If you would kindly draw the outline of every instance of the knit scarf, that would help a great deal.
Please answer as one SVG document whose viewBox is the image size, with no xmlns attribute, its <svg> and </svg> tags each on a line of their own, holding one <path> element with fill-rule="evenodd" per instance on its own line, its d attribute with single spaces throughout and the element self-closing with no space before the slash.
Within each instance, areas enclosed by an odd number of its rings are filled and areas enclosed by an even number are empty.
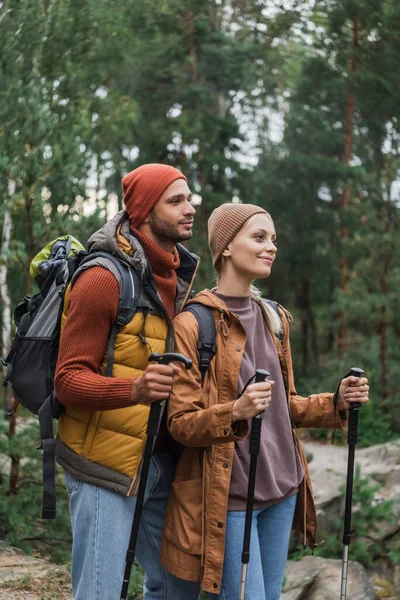
<svg viewBox="0 0 400 600">
<path fill-rule="evenodd" d="M 175 302 L 177 282 L 177 276 L 176 271 L 180 264 L 180 257 L 175 246 L 172 253 L 166 251 L 138 230 L 134 228 L 132 228 L 135 235 L 141 244 L 145 251 L 152 268 L 155 284 L 158 292 L 172 320 L 175 315 Z"/>
</svg>

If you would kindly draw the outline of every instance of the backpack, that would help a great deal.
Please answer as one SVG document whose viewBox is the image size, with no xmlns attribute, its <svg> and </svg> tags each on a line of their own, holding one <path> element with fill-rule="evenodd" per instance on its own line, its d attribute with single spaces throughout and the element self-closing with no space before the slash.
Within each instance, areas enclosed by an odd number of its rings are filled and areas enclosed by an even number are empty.
<svg viewBox="0 0 400 600">
<path fill-rule="evenodd" d="M 11 386 L 15 400 L 39 418 L 41 444 L 38 448 L 43 450 L 43 495 L 42 518 L 53 519 L 56 515 L 55 476 L 55 441 L 53 427 L 53 419 L 58 419 L 65 410 L 54 394 L 54 378 L 60 338 L 61 320 L 64 302 L 64 295 L 69 283 L 73 283 L 81 272 L 96 265 L 108 268 L 117 278 L 120 290 L 120 297 L 116 321 L 111 328 L 108 345 L 108 359 L 104 375 L 111 376 L 113 367 L 115 338 L 119 330 L 131 320 L 137 310 L 151 310 L 150 303 L 140 300 L 140 283 L 139 276 L 133 268 L 110 253 L 106 252 L 87 253 L 81 244 L 71 236 L 64 236 L 51 241 L 33 260 L 29 271 L 39 288 L 39 292 L 33 296 L 25 296 L 14 312 L 15 337 L 8 355 L 2 362 L 7 368 L 7 374 L 3 386 Z"/>
<path fill-rule="evenodd" d="M 199 331 L 197 348 L 199 356 L 199 368 L 201 376 L 203 382 L 206 374 L 210 366 L 211 361 L 216 353 L 216 333 L 215 322 L 213 314 L 213 309 L 200 303 L 193 303 L 187 306 L 182 310 L 193 313 L 198 323 Z M 275 311 L 281 320 L 278 303 L 268 299 L 263 299 L 263 303 L 270 305 Z M 282 328 L 276 335 L 281 345 L 283 341 L 283 333 Z"/>
</svg>

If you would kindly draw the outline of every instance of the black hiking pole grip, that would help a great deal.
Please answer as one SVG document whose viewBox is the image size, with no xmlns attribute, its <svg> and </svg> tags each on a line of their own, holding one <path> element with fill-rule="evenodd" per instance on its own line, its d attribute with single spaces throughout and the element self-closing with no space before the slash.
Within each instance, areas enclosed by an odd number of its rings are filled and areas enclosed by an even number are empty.
<svg viewBox="0 0 400 600">
<path fill-rule="evenodd" d="M 152 404 L 150 410 L 146 432 L 147 436 L 144 451 L 136 503 L 129 544 L 126 556 L 126 563 L 120 599 L 126 600 L 131 572 L 132 567 L 135 557 L 136 546 L 144 500 L 147 481 L 154 441 L 158 432 L 163 400 Z M 184 367 L 189 370 L 192 366 L 192 361 L 183 355 L 178 353 L 168 353 L 162 354 L 152 353 L 149 358 L 149 362 L 156 362 L 159 364 L 168 364 L 174 361 L 183 363 Z"/>
<path fill-rule="evenodd" d="M 247 499 L 246 508 L 245 525 L 242 554 L 242 567 L 239 600 L 244 600 L 245 596 L 245 592 L 247 575 L 247 569 L 250 557 L 250 549 L 251 525 L 254 499 L 257 459 L 260 451 L 262 420 L 262 414 L 265 412 L 263 411 L 252 418 L 250 438 L 249 444 L 250 462 Z M 270 372 L 257 368 L 255 378 L 255 383 L 263 382 L 270 376 Z"/>
<path fill-rule="evenodd" d="M 362 404 L 357 402 L 351 404 L 348 417 L 348 459 L 346 489 L 345 507 L 343 541 L 344 548 L 343 552 L 342 567 L 341 591 L 340 600 L 346 600 L 347 586 L 348 562 L 349 547 L 351 538 L 351 523 L 352 501 L 354 471 L 355 447 L 358 441 L 358 412 Z M 352 368 L 350 372 L 349 376 L 354 376 L 360 378 L 364 375 L 364 371 L 359 368 Z"/>
<path fill-rule="evenodd" d="M 168 364 L 174 361 L 183 363 L 186 369 L 190 369 L 192 366 L 192 361 L 182 354 L 176 353 L 165 353 L 161 355 L 157 353 L 152 353 L 149 358 L 149 362 L 156 362 L 159 364 Z M 146 434 L 149 436 L 157 436 L 158 428 L 162 407 L 162 401 L 151 404 Z"/>
</svg>

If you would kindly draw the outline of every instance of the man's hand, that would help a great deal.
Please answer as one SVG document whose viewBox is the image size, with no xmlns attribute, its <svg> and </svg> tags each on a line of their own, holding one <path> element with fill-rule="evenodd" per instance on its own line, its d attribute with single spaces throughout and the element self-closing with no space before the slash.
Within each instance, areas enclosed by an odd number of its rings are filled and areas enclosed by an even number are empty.
<svg viewBox="0 0 400 600">
<path fill-rule="evenodd" d="M 148 366 L 141 377 L 133 381 L 131 389 L 131 401 L 136 404 L 151 405 L 152 403 L 166 399 L 169 395 L 172 389 L 174 376 L 179 373 L 179 368 L 172 363 L 167 365 L 152 364 Z"/>
<path fill-rule="evenodd" d="M 338 401 L 338 409 L 341 411 L 348 411 L 352 403 L 357 402 L 361 404 L 366 404 L 369 400 L 369 386 L 367 385 L 368 381 L 366 378 L 361 378 L 350 376 L 342 380 L 339 390 Z"/>
</svg>

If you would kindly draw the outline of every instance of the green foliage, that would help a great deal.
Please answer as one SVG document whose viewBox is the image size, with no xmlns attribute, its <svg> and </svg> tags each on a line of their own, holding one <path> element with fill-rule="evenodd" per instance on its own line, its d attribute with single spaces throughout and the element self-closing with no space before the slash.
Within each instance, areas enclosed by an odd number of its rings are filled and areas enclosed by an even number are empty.
<svg viewBox="0 0 400 600">
<path fill-rule="evenodd" d="M 382 535 L 382 529 L 396 523 L 396 518 L 393 511 L 395 501 L 389 500 L 383 500 L 379 498 L 380 486 L 372 481 L 370 477 L 361 477 L 359 465 L 357 465 L 354 480 L 353 494 L 352 529 L 353 533 L 350 548 L 350 559 L 358 561 L 366 567 L 371 567 L 376 557 L 386 557 L 394 564 L 398 564 L 398 546 L 392 550 L 388 549 Z M 327 537 L 325 543 L 316 548 L 315 555 L 333 558 L 342 558 L 343 545 L 340 536 L 343 526 L 343 520 L 338 520 L 335 525 L 335 531 Z M 345 494 L 345 487 L 340 489 Z"/>
<path fill-rule="evenodd" d="M 17 495 L 9 496 L 9 471 L 10 461 L 1 461 L 4 466 L 1 475 L 0 512 L 0 538 L 29 553 L 35 552 L 43 556 L 47 556 L 57 563 L 66 564 L 70 561 L 71 532 L 68 505 L 68 497 L 60 468 L 57 472 L 57 516 L 56 520 L 44 521 L 40 518 L 41 514 L 42 494 L 42 453 L 36 449 L 40 442 L 37 418 L 31 418 L 26 422 L 22 422 L 20 429 L 12 439 L 7 436 L 8 424 L 5 420 L 0 423 L 0 455 L 15 456 L 20 458 L 19 488 Z"/>
<path fill-rule="evenodd" d="M 321 369 L 320 365 L 314 365 L 306 377 L 297 378 L 297 391 L 302 395 L 306 396 L 319 390 L 336 391 L 342 377 L 348 374 L 350 367 L 362 365 L 369 380 L 370 388 L 370 402 L 359 410 L 359 447 L 366 447 L 390 441 L 399 437 L 399 429 L 395 411 L 391 410 L 392 398 L 388 398 L 384 403 L 379 396 L 380 390 L 377 365 L 379 365 L 379 341 L 377 337 L 369 339 L 369 346 L 364 347 L 361 335 L 353 351 L 341 360 L 336 357 L 326 360 L 321 375 Z M 398 348 L 393 345 L 389 354 L 394 357 L 389 363 L 390 367 L 389 373 L 397 369 L 397 362 Z M 328 430 L 310 430 L 315 439 L 328 439 Z M 347 432 L 336 431 L 335 438 L 336 443 L 347 443 Z M 398 394 L 394 392 L 392 400 L 397 402 Z"/>
<path fill-rule="evenodd" d="M 379 494 L 381 487 L 369 478 L 361 476 L 359 464 L 357 465 L 354 478 L 351 528 L 352 532 L 349 554 L 350 560 L 359 562 L 367 568 L 373 566 L 375 560 L 380 559 L 386 560 L 393 566 L 398 566 L 400 562 L 400 543 L 397 535 L 387 541 L 382 534 L 382 529 L 392 526 L 396 523 L 396 517 L 394 513 L 394 500 L 382 500 Z M 328 558 L 341 559 L 343 554 L 343 545 L 342 540 L 344 519 L 340 519 L 335 522 L 334 529 L 314 551 L 314 555 Z M 312 554 L 310 549 L 304 550 L 302 546 L 297 546 L 289 555 L 290 560 L 300 560 L 303 556 Z M 345 495 L 345 486 L 339 489 Z"/>
</svg>

